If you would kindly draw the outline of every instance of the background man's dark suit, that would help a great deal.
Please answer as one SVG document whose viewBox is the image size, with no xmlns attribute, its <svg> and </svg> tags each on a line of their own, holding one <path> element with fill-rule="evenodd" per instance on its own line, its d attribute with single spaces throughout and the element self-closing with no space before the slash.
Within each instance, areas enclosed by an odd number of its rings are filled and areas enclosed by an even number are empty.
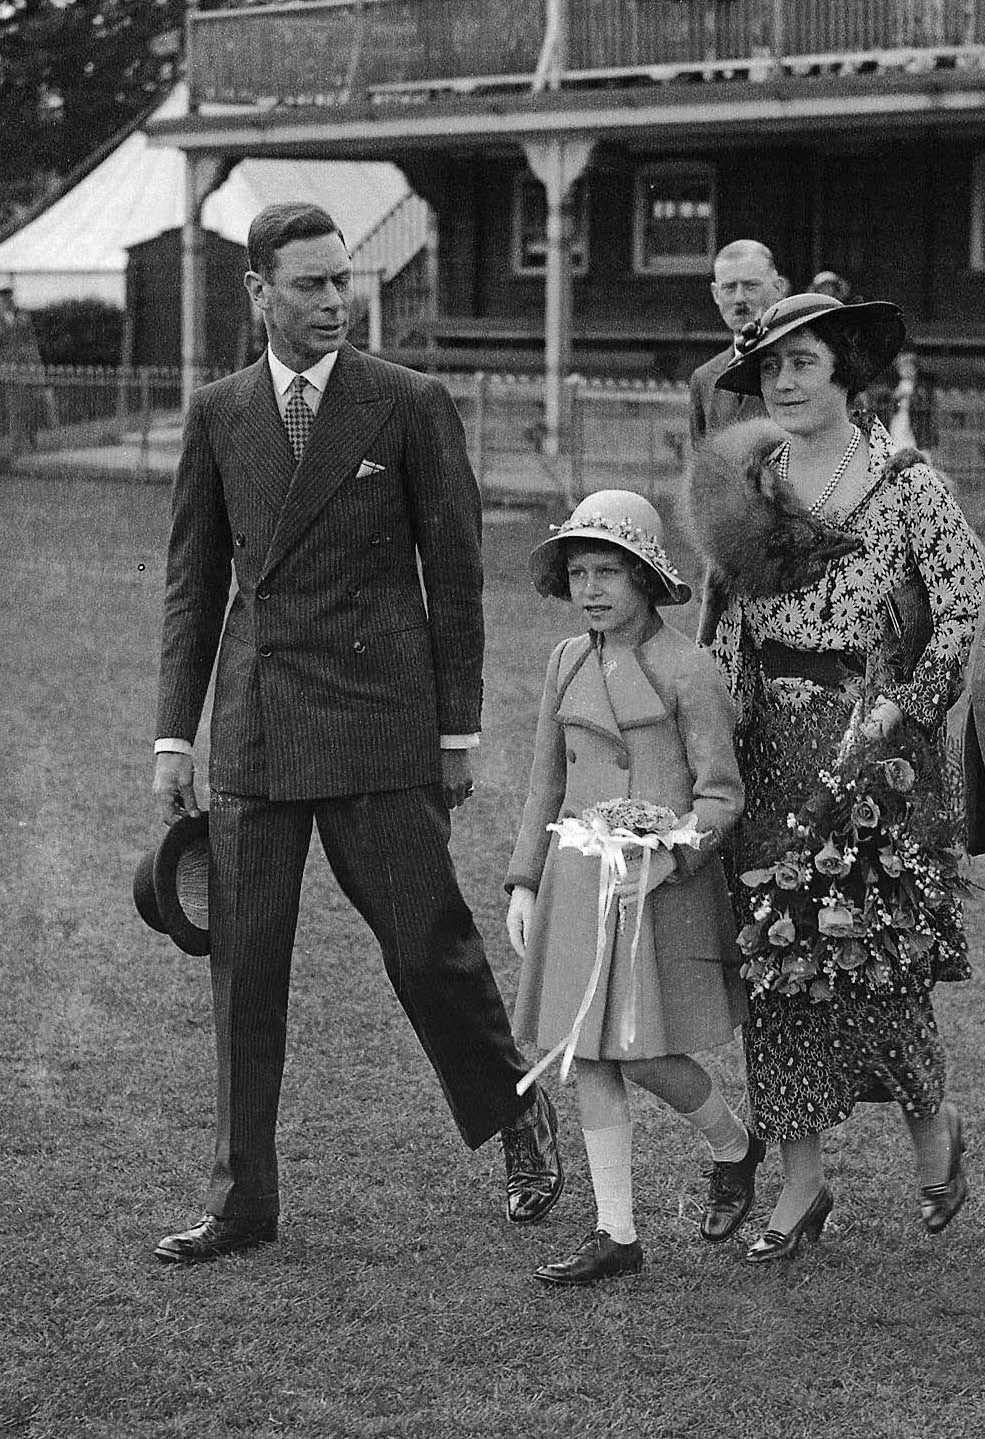
<svg viewBox="0 0 985 1439">
<path fill-rule="evenodd" d="M 455 407 L 440 384 L 342 345 L 299 464 L 295 461 L 277 406 L 267 359 L 194 394 L 176 483 L 167 582 L 157 734 L 194 740 L 217 647 L 219 652 L 211 733 L 212 965 L 218 1052 L 218 1137 L 207 1210 L 217 1216 L 273 1217 L 278 1207 L 275 1125 L 285 1045 L 288 980 L 302 869 L 314 819 L 337 880 L 381 943 L 387 972 L 435 1069 L 463 1137 L 474 1148 L 518 1116 L 515 1085 L 523 1071 L 496 986 L 448 856 L 449 815 L 442 798 L 439 737 L 479 731 L 483 645 L 479 498 Z M 222 632 L 233 560 L 238 588 Z M 415 552 L 419 552 L 428 600 L 422 598 Z"/>
<path fill-rule="evenodd" d="M 766 415 L 765 407 L 760 397 L 716 389 L 714 385 L 736 353 L 732 345 L 693 371 L 689 383 L 689 420 L 691 444 L 694 448 L 708 435 L 739 421 Z"/>
</svg>

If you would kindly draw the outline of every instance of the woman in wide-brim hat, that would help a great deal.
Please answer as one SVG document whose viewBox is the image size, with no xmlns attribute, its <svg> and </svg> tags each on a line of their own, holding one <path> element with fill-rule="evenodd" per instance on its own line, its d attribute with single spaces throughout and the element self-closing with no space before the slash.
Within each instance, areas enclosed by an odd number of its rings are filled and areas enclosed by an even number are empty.
<svg viewBox="0 0 985 1439">
<path fill-rule="evenodd" d="M 904 752 L 919 757 L 913 840 L 943 832 L 950 816 L 942 745 L 945 715 L 960 689 L 985 577 L 976 540 L 943 482 L 915 450 L 896 454 L 880 421 L 853 416 L 852 401 L 888 365 L 906 337 L 900 310 L 884 301 L 844 306 L 831 296 L 807 293 L 777 302 L 739 336 L 736 357 L 717 382 L 719 387 L 762 396 L 770 420 L 749 422 L 710 440 L 695 459 L 690 498 L 691 528 L 726 600 L 712 643 L 738 707 L 737 748 L 747 796 L 735 874 L 747 872 L 796 843 L 787 823 L 848 757 Z M 906 973 L 893 961 L 849 973 L 850 956 L 833 981 L 805 974 L 802 987 L 752 989 L 745 1043 L 750 1096 L 758 1133 L 781 1146 L 785 1180 L 766 1233 L 746 1254 L 752 1263 L 791 1255 L 803 1235 L 818 1237 L 833 1203 L 822 1165 L 820 1138 L 864 1097 L 898 1101 L 914 1145 L 924 1227 L 936 1235 L 956 1216 L 966 1196 L 960 1118 L 944 1096 L 945 1060 L 930 995 L 935 981 L 969 975 L 958 906 L 949 900 L 932 915 L 929 945 Z M 763 910 L 756 888 L 735 883 L 734 897 L 751 944 L 757 943 Z M 868 915 L 861 933 L 885 933 Z"/>
<path fill-rule="evenodd" d="M 752 1201 L 754 1174 L 764 1152 L 692 1054 L 731 1041 L 746 1011 L 725 877 L 717 846 L 741 811 L 742 795 L 731 739 L 733 707 L 712 658 L 661 616 L 663 607 L 684 605 L 692 592 L 667 560 L 659 516 L 646 498 L 623 490 L 591 494 L 531 555 L 531 575 L 540 594 L 570 601 L 581 633 L 557 646 L 548 662 L 527 799 L 507 878 L 511 897 L 506 927 L 522 963 L 513 1023 L 520 1041 L 550 1053 L 569 1044 L 574 1057 L 579 1109 L 597 1204 L 596 1227 L 570 1256 L 536 1271 L 544 1284 L 581 1284 L 638 1270 L 643 1262 L 632 1210 L 629 1082 L 643 1086 L 675 1109 L 707 1138 L 715 1165 L 701 1232 L 709 1242 L 724 1240 L 742 1223 Z M 638 862 L 607 917 L 600 918 L 601 855 L 562 845 L 548 826 L 578 818 L 603 801 L 622 801 L 636 815 L 645 803 L 682 817 L 694 811 L 700 847 L 656 851 L 646 870 Z"/>
</svg>

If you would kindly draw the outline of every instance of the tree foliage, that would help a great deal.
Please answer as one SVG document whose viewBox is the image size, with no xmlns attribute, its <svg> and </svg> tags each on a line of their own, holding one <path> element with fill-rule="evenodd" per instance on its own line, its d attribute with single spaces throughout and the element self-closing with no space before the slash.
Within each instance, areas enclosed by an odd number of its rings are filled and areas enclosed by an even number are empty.
<svg viewBox="0 0 985 1439">
<path fill-rule="evenodd" d="M 0 178 L 0 226 L 10 222 L 151 106 L 173 80 L 184 0 L 0 0 L 0 132 L 4 137 L 4 155 Z"/>
</svg>

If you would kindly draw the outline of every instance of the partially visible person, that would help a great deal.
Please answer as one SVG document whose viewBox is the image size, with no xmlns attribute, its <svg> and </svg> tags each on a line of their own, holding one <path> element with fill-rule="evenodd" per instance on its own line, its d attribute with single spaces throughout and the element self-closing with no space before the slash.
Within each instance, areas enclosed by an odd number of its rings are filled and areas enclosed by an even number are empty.
<svg viewBox="0 0 985 1439">
<path fill-rule="evenodd" d="M 732 706 L 713 659 L 662 618 L 661 609 L 686 602 L 691 592 L 667 563 L 658 513 L 641 495 L 603 490 L 584 499 L 557 533 L 534 550 L 530 563 L 538 592 L 570 601 L 586 631 L 556 646 L 548 664 L 527 799 L 506 882 L 511 894 L 506 927 L 522 964 L 514 1021 L 519 1040 L 549 1052 L 569 1034 L 588 993 L 599 940 L 599 858 L 559 844 L 546 826 L 602 801 L 622 799 L 669 807 L 679 818 L 694 809 L 701 847 L 656 850 L 642 897 L 640 862 L 633 864 L 607 922 L 603 967 L 573 1050 L 580 1115 L 597 1207 L 596 1226 L 570 1256 L 536 1270 L 538 1280 L 553 1285 L 583 1284 L 640 1269 L 643 1257 L 634 1222 L 631 1161 L 632 1129 L 628 1084 L 639 1085 L 667 1104 L 706 1138 L 714 1165 L 700 1232 L 705 1240 L 720 1243 L 736 1231 L 748 1212 L 764 1147 L 731 1108 L 706 1070 L 690 1055 L 731 1041 L 745 1013 L 744 989 L 735 969 L 734 926 L 718 847 L 742 809 L 742 790 L 732 746 Z M 635 958 L 633 948 L 636 903 L 644 903 Z"/>
<path fill-rule="evenodd" d="M 793 843 L 788 818 L 825 789 L 845 761 L 864 753 L 893 756 L 902 747 L 917 758 L 907 853 L 917 865 L 936 835 L 951 833 L 953 793 L 942 740 L 945 717 L 960 687 L 985 582 L 979 545 L 947 489 L 918 453 L 895 454 L 878 419 L 863 429 L 849 418 L 850 400 L 892 359 L 906 335 L 899 310 L 885 301 L 845 307 L 832 297 L 806 293 L 771 306 L 740 341 L 740 354 L 717 383 L 739 394 L 761 394 L 773 425 L 757 421 L 720 436 L 706 448 L 721 464 L 696 467 L 691 507 L 700 545 L 730 593 L 714 637 L 714 651 L 738 708 L 736 745 L 747 798 L 735 859 L 735 874 L 747 873 Z M 788 1258 L 804 1236 L 818 1238 L 834 1203 L 822 1161 L 822 1135 L 848 1117 L 859 1100 L 892 1099 L 899 1104 L 914 1150 L 925 1232 L 936 1236 L 958 1215 L 968 1193 L 960 1116 L 945 1094 L 945 1057 L 931 999 L 936 981 L 967 979 L 969 970 L 958 902 L 944 893 L 929 898 L 920 940 L 894 960 L 888 942 L 870 978 L 835 977 L 831 994 L 752 989 L 745 1042 L 748 1085 L 757 1134 L 780 1145 L 785 1181 L 765 1232 L 746 1254 L 750 1264 Z M 870 912 L 852 921 L 848 933 L 885 935 L 908 918 Z M 739 883 L 734 898 L 757 943 L 756 902 Z M 851 854 L 826 855 L 827 873 L 849 874 Z M 898 875 L 909 861 L 887 851 L 879 862 Z M 845 963 L 869 959 L 864 942 Z"/>
<path fill-rule="evenodd" d="M 781 296 L 785 282 L 778 273 L 772 252 L 760 242 L 752 239 L 739 239 L 724 246 L 716 255 L 711 292 L 724 324 L 731 333 L 733 341 L 713 358 L 694 370 L 689 380 L 689 424 L 692 447 L 696 447 L 707 435 L 739 420 L 765 414 L 762 402 L 757 396 L 741 396 L 718 390 L 715 383 L 736 355 L 735 339 L 743 329 Z"/>
<path fill-rule="evenodd" d="M 985 854 L 985 610 L 982 611 L 966 674 L 967 706 L 964 721 L 961 751 L 963 762 L 963 783 L 966 820 L 965 841 L 968 852 L 973 855 Z"/>
<path fill-rule="evenodd" d="M 819 272 L 814 276 L 808 292 L 822 294 L 838 299 L 843 304 L 860 303 L 861 297 L 854 294 L 853 287 L 848 279 L 832 270 L 828 269 Z"/>
</svg>

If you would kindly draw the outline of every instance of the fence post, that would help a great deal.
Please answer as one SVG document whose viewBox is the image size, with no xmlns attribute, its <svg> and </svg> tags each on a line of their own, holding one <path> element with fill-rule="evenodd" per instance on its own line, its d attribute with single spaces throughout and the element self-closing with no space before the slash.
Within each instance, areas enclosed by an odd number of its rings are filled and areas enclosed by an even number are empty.
<svg viewBox="0 0 985 1439">
<path fill-rule="evenodd" d="M 478 484 L 482 486 L 485 474 L 485 418 L 488 376 L 484 371 L 477 371 L 474 376 L 473 450 L 474 458 L 474 468 Z"/>
<path fill-rule="evenodd" d="M 150 373 L 148 366 L 141 366 L 139 372 L 141 455 L 141 464 L 144 480 L 148 478 L 150 469 L 149 458 L 149 440 L 151 421 Z"/>
</svg>

